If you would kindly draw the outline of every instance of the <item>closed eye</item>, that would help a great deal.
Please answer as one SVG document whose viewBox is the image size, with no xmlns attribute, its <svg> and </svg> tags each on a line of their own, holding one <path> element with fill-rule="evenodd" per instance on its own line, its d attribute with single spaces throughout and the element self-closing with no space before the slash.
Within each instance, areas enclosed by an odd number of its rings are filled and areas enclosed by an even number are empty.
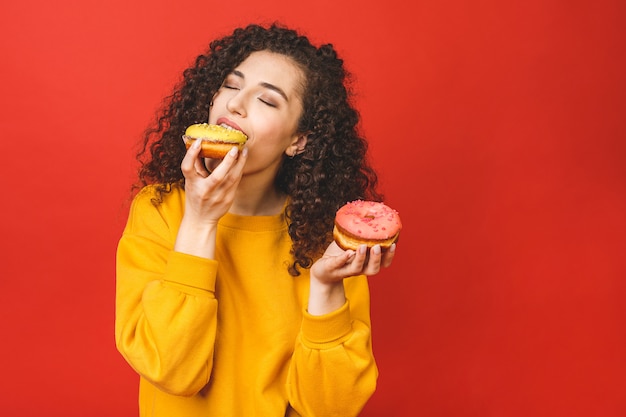
<svg viewBox="0 0 626 417">
<path fill-rule="evenodd" d="M 276 108 L 277 106 L 277 105 L 273 103 L 268 101 L 261 98 L 259 98 L 259 102 L 260 101 L 270 107 Z"/>
</svg>

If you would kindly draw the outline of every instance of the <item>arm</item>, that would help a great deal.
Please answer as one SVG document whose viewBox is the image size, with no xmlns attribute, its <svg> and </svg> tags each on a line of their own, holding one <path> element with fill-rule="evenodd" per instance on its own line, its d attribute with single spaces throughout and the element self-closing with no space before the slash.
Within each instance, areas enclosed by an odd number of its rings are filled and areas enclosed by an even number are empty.
<svg viewBox="0 0 626 417">
<path fill-rule="evenodd" d="M 343 251 L 333 241 L 326 251 L 323 257 L 314 264 L 310 271 L 310 286 L 308 310 L 304 315 L 301 332 L 297 341 L 289 373 L 288 386 L 290 403 L 300 414 L 310 416 L 357 416 L 375 390 L 378 373 L 372 350 L 369 302 L 369 290 L 366 275 L 375 275 L 381 268 L 390 266 L 395 254 L 395 244 L 384 255 L 378 246 L 367 252 L 365 245 L 357 251 Z"/>
<path fill-rule="evenodd" d="M 142 193 L 134 200 L 127 226 L 119 243 L 117 256 L 116 341 L 119 350 L 133 368 L 146 379 L 168 393 L 179 395 L 194 395 L 207 384 L 212 369 L 218 305 L 215 295 L 215 286 L 217 263 L 214 259 L 217 224 L 232 202 L 247 154 L 245 150 L 239 158 L 236 152 L 231 152 L 210 175 L 199 156 L 199 140 L 188 151 L 180 166 L 185 178 L 184 202 L 181 193 L 169 194 L 170 206 L 164 202 L 156 208 L 150 203 L 151 193 Z"/>
<path fill-rule="evenodd" d="M 116 307 L 115 336 L 118 349 L 131 366 L 146 379 L 166 392 L 181 395 L 193 395 L 207 383 L 211 371 L 216 325 L 217 301 L 214 295 L 216 261 L 172 251 L 172 242 L 176 227 L 168 223 L 178 221 L 180 216 L 169 216 L 151 205 L 149 193 L 142 193 L 133 202 L 127 226 L 119 243 L 117 252 Z"/>
<path fill-rule="evenodd" d="M 369 292 L 366 276 L 360 276 L 344 280 L 345 292 L 349 299 L 338 309 L 325 315 L 315 316 L 305 312 L 302 325 L 290 366 L 287 386 L 290 404 L 299 414 L 312 417 L 321 416 L 339 416 L 344 417 L 357 416 L 375 390 L 378 373 L 372 350 L 369 311 Z"/>
</svg>

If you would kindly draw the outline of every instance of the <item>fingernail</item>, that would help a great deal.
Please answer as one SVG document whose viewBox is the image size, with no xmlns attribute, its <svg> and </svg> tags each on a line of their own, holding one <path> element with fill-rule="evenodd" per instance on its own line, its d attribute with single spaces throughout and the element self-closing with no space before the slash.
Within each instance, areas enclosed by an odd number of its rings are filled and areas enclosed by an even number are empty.
<svg viewBox="0 0 626 417">
<path fill-rule="evenodd" d="M 359 253 L 361 254 L 365 254 L 367 251 L 367 245 L 361 245 L 358 249 Z"/>
<path fill-rule="evenodd" d="M 380 245 L 376 244 L 378 245 L 373 246 L 372 251 L 375 255 L 379 255 L 381 253 L 381 249 Z"/>
<path fill-rule="evenodd" d="M 396 244 L 394 243 L 390 246 L 389 251 L 391 253 L 395 253 L 396 248 Z"/>
<path fill-rule="evenodd" d="M 234 157 L 235 156 L 238 154 L 238 149 L 237 147 L 233 147 L 229 152 L 230 155 Z"/>
<path fill-rule="evenodd" d="M 247 156 L 248 152 L 248 148 L 246 147 L 244 147 L 242 151 L 242 156 Z"/>
<path fill-rule="evenodd" d="M 199 148 L 201 145 L 201 141 L 200 139 L 196 139 L 193 144 L 194 149 Z"/>
</svg>

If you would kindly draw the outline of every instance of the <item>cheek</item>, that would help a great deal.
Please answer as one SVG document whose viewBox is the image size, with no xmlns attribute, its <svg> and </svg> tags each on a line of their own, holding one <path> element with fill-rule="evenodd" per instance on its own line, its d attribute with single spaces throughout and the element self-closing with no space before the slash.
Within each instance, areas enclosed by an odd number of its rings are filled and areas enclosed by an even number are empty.
<svg viewBox="0 0 626 417">
<path fill-rule="evenodd" d="M 280 138 L 284 136 L 285 132 L 285 127 L 283 123 L 279 118 L 273 117 L 269 115 L 260 114 L 252 120 L 250 124 L 252 128 L 253 138 L 255 142 L 262 142 L 266 146 L 271 146 L 276 143 L 280 142 Z"/>
<path fill-rule="evenodd" d="M 212 97 L 211 104 L 209 110 L 210 111 L 209 115 L 211 118 L 211 113 L 218 113 L 222 111 L 226 108 L 229 99 L 228 92 L 219 91 Z M 217 116 L 212 116 L 215 118 Z M 215 110 L 215 112 L 212 111 Z"/>
</svg>

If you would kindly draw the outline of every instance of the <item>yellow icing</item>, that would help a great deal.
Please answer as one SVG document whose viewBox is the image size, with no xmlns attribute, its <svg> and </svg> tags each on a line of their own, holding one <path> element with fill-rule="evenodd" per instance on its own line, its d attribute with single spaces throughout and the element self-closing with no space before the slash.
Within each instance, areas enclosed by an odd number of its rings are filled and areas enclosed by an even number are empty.
<svg viewBox="0 0 626 417">
<path fill-rule="evenodd" d="M 240 131 L 232 129 L 225 128 L 221 126 L 204 123 L 190 125 L 185 132 L 185 136 L 192 138 L 204 138 L 223 142 L 236 143 L 238 144 L 247 142 L 247 136 Z"/>
</svg>

